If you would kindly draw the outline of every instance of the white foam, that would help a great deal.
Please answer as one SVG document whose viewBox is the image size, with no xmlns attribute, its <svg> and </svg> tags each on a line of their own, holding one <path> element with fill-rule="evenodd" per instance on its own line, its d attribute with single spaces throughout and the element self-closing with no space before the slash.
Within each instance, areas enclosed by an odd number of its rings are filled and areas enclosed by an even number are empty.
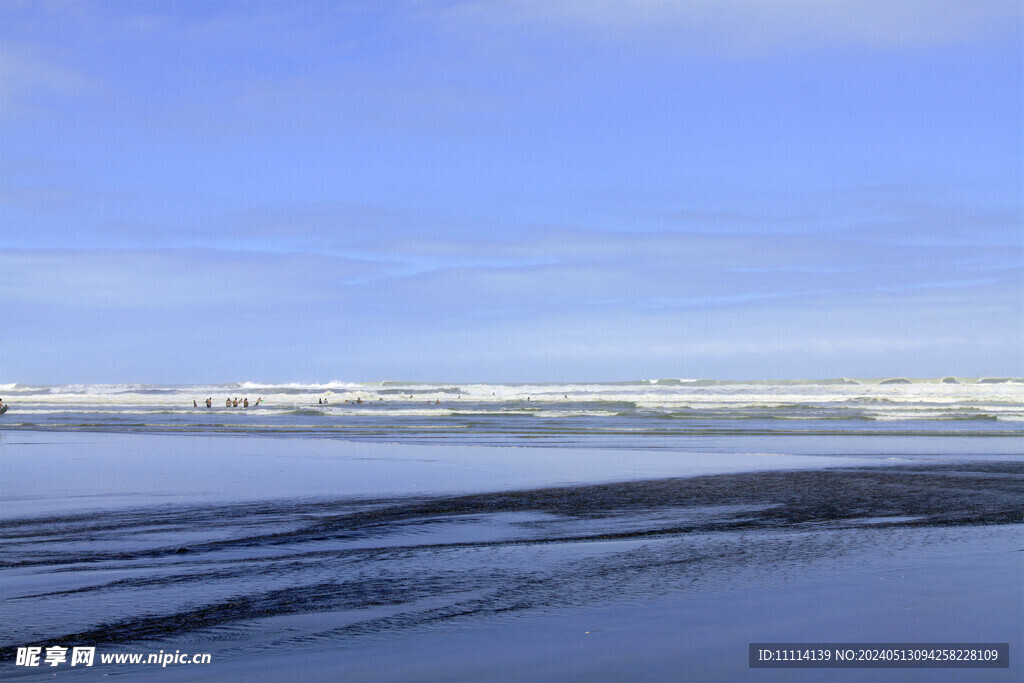
<svg viewBox="0 0 1024 683">
<path fill-rule="evenodd" d="M 474 414 L 512 417 L 523 413 L 546 418 L 614 417 L 626 414 L 689 417 L 690 413 L 707 418 L 768 417 L 803 419 L 861 417 L 876 420 L 964 419 L 989 416 L 1004 421 L 1021 421 L 1024 414 L 1024 383 L 981 384 L 962 379 L 958 384 L 944 384 L 938 379 L 904 384 L 882 384 L 865 380 L 857 384 L 778 382 L 697 384 L 695 380 L 679 384 L 632 383 L 494 384 L 351 383 L 334 380 L 323 383 L 263 383 L 250 381 L 238 383 L 191 385 L 99 384 L 46 385 L 4 384 L 2 398 L 24 416 L 69 413 L 131 413 L 146 412 L 204 416 L 215 414 L 239 416 L 254 413 L 240 408 L 225 414 L 224 398 L 264 399 L 257 411 L 266 416 L 301 410 L 318 410 L 328 416 L 444 417 L 458 415 L 471 420 Z M 206 397 L 213 398 L 213 411 L 205 410 Z M 326 406 L 317 402 L 325 397 L 330 401 Z"/>
</svg>

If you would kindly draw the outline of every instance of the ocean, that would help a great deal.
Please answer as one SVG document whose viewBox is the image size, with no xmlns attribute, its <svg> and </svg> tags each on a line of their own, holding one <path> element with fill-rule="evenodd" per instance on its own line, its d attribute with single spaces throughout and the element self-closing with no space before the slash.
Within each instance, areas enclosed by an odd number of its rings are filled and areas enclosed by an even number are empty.
<svg viewBox="0 0 1024 683">
<path fill-rule="evenodd" d="M 699 379 L 668 379 L 597 383 L 500 384 L 385 382 L 369 383 L 274 384 L 254 382 L 201 385 L 40 385 L 0 384 L 0 397 L 12 407 L 1 426 L 5 429 L 123 431 L 169 433 L 242 433 L 424 443 L 448 442 L 497 445 L 550 445 L 627 448 L 673 447 L 704 435 L 815 435 L 1024 436 L 1024 378 L 945 378 L 929 379 L 890 378 L 769 381 L 746 382 Z M 250 401 L 249 409 L 224 407 L 227 398 Z"/>
<path fill-rule="evenodd" d="M 1024 631 L 1024 438 L 1024 380 L 1019 378 L 853 379 L 745 382 L 677 379 L 568 384 L 374 383 L 166 385 L 0 385 L 0 398 L 11 407 L 0 419 L 0 673 L 6 678 L 130 676 L 166 680 L 821 680 L 830 670 L 750 670 L 746 651 L 751 642 L 1010 642 L 1010 669 L 870 669 L 842 671 L 848 680 L 987 680 L 986 674 L 1020 676 Z M 105 662 L 89 667 L 17 665 L 17 652 L 26 648 L 92 647 L 99 656 L 203 653 L 209 664 Z M 249 399 L 250 408 L 224 407 L 227 398 Z"/>
</svg>

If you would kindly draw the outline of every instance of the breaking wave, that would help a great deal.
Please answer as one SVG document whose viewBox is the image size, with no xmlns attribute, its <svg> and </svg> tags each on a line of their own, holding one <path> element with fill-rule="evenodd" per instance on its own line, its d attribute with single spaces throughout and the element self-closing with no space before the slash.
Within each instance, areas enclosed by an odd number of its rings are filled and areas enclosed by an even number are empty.
<svg viewBox="0 0 1024 683">
<path fill-rule="evenodd" d="M 112 384 L 33 385 L 18 383 L 4 384 L 1 396 L 10 407 L 1 424 L 5 429 L 181 431 L 216 431 L 317 434 L 332 437 L 387 438 L 391 435 L 458 435 L 459 440 L 480 443 L 520 443 L 526 439 L 557 439 L 592 446 L 597 434 L 654 434 L 663 439 L 696 434 L 727 433 L 767 433 L 789 420 L 793 428 L 852 434 L 907 431 L 938 434 L 1024 435 L 1024 381 L 1018 378 L 947 378 L 908 378 L 748 381 L 672 378 L 600 383 L 467 384 L 386 381 L 374 382 L 271 383 L 250 381 L 234 383 L 182 385 Z M 225 408 L 225 398 L 261 400 L 259 407 Z"/>
</svg>

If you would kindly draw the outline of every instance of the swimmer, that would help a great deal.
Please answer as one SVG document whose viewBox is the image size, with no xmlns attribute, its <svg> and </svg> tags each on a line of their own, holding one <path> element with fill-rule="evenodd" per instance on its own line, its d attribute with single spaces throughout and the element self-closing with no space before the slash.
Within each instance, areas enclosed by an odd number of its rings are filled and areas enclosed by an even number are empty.
<svg viewBox="0 0 1024 683">
<path fill-rule="evenodd" d="M 196 408 L 198 407 L 196 400 L 194 398 L 193 403 L 193 407 Z"/>
<path fill-rule="evenodd" d="M 205 402 L 207 410 L 208 408 L 209 410 L 212 406 L 212 397 L 208 397 Z"/>
<path fill-rule="evenodd" d="M 322 405 L 322 399 L 318 398 L 318 405 Z"/>
<path fill-rule="evenodd" d="M 248 408 L 249 406 L 249 401 L 247 397 L 244 399 L 243 406 L 244 408 Z"/>
<path fill-rule="evenodd" d="M 233 406 L 232 405 L 230 397 L 226 399 L 225 406 L 229 408 Z"/>
<path fill-rule="evenodd" d="M 231 407 L 238 407 L 239 403 L 239 401 L 237 397 L 233 399 L 233 406 Z"/>
</svg>

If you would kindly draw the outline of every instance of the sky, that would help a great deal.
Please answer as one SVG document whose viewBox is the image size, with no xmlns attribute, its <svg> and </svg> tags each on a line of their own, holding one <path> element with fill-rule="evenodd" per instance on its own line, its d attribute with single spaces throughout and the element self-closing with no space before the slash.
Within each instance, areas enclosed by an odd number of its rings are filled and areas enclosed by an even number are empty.
<svg viewBox="0 0 1024 683">
<path fill-rule="evenodd" d="M 60 2 L 3 0 L 0 4 L 0 383 L 304 381 L 592 381 L 674 377 L 735 378 L 1024 376 L 1024 3 L 1009 1 L 798 2 Z"/>
</svg>

